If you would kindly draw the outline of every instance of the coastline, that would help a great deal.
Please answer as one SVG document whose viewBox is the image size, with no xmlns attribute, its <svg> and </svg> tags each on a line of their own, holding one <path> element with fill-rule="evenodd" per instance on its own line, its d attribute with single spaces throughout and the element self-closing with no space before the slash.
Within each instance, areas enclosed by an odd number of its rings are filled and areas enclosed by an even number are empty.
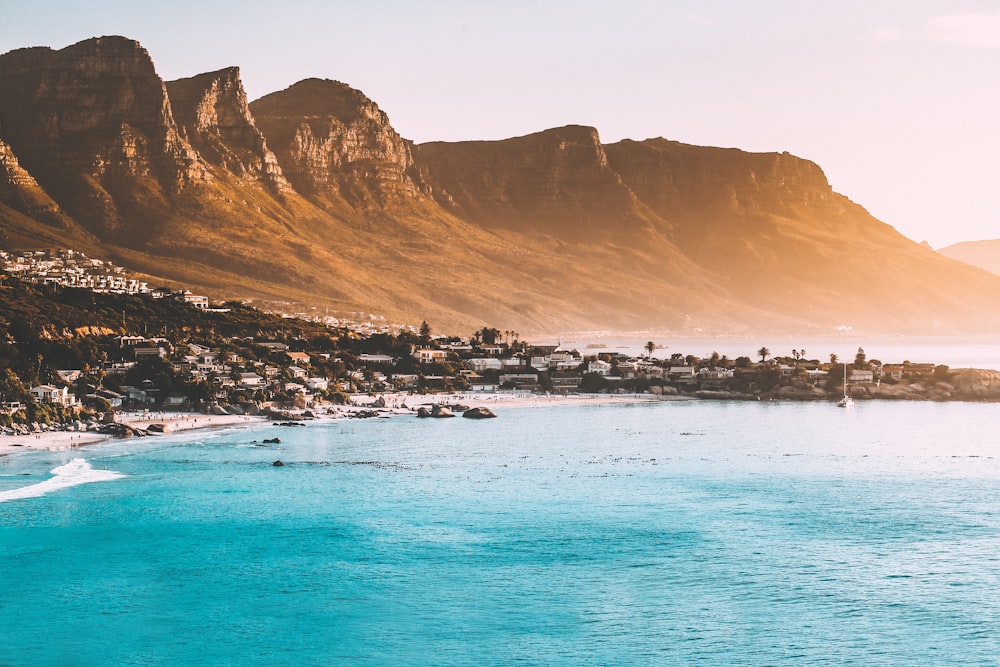
<svg viewBox="0 0 1000 667">
<path fill-rule="evenodd" d="M 377 396 L 358 395 L 347 405 L 326 405 L 307 411 L 297 410 L 288 414 L 297 419 L 306 411 L 314 415 L 304 419 L 325 421 L 377 416 L 415 416 L 419 408 L 431 408 L 436 405 L 479 407 L 495 409 L 514 408 L 542 408 L 562 406 L 603 405 L 712 400 L 757 401 L 762 397 L 726 392 L 699 392 L 694 395 L 615 394 L 581 394 L 547 395 L 522 392 L 510 393 L 484 393 L 461 392 L 436 394 L 384 393 Z M 191 412 L 161 413 L 119 413 L 116 422 L 143 431 L 150 425 L 159 424 L 166 426 L 166 433 L 150 433 L 148 438 L 188 431 L 240 426 L 248 427 L 284 420 L 274 415 L 215 415 Z M 91 431 L 45 431 L 26 435 L 0 435 L 0 457 L 31 451 L 70 451 L 114 440 L 129 439 Z M 766 401 L 817 401 L 829 398 L 789 396 L 766 397 Z M 895 397 L 868 395 L 861 400 L 900 400 Z M 908 398 L 912 401 L 937 399 L 928 396 Z M 993 402 L 982 398 L 971 398 L 964 399 L 973 402 Z"/>
<path fill-rule="evenodd" d="M 664 399 L 648 394 L 615 395 L 585 394 L 562 396 L 549 396 L 533 394 L 483 394 L 461 393 L 416 395 L 387 393 L 380 395 L 385 402 L 385 407 L 378 404 L 378 398 L 367 396 L 348 405 L 330 405 L 311 411 L 317 414 L 316 420 L 331 420 L 353 418 L 374 409 L 387 416 L 415 415 L 418 408 L 438 404 L 447 405 L 464 404 L 473 407 L 507 408 L 544 407 L 570 405 L 658 402 Z M 275 417 L 232 415 L 212 415 L 189 412 L 173 413 L 121 413 L 116 422 L 141 430 L 152 424 L 163 424 L 168 428 L 166 436 L 184 431 L 203 430 L 226 427 L 259 425 L 281 420 Z M 0 457 L 27 451 L 69 451 L 122 438 L 90 431 L 44 431 L 25 435 L 0 435 Z M 687 398 L 676 398 L 675 400 L 694 400 Z M 162 434 L 151 434 L 147 437 L 156 437 Z"/>
</svg>

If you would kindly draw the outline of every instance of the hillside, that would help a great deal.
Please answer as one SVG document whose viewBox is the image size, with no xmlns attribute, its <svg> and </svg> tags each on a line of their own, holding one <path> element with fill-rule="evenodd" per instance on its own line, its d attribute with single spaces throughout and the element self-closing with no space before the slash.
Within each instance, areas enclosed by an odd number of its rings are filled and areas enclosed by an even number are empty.
<svg viewBox="0 0 1000 667">
<path fill-rule="evenodd" d="M 994 274 L 1000 275 L 1000 239 L 995 240 L 988 240 L 964 242 L 955 244 L 942 248 L 938 252 L 945 256 L 986 270 Z"/>
<path fill-rule="evenodd" d="M 907 239 L 831 188 L 818 165 L 790 155 L 690 146 L 663 139 L 602 144 L 597 129 L 570 125 L 501 141 L 414 144 L 398 134 L 379 105 L 349 85 L 326 79 L 308 79 L 249 103 L 236 66 L 165 83 L 142 45 L 123 37 L 100 37 L 59 49 L 25 48 L 0 56 L 0 244 L 8 248 L 67 246 L 108 258 L 163 283 L 188 286 L 212 296 L 376 312 L 398 321 L 431 321 L 438 330 L 490 325 L 536 333 L 596 329 L 737 333 L 756 331 L 826 332 L 843 325 L 870 332 L 944 333 L 984 331 L 1000 325 L 1000 278 L 935 254 Z"/>
</svg>

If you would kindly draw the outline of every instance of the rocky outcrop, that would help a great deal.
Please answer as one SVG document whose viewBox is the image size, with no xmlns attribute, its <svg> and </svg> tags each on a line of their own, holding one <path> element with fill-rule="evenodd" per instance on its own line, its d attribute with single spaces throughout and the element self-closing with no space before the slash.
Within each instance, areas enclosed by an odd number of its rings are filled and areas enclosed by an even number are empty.
<svg viewBox="0 0 1000 667">
<path fill-rule="evenodd" d="M 291 191 L 291 186 L 285 178 L 276 157 L 268 148 L 263 135 L 255 125 L 237 67 L 226 69 L 189 78 L 171 81 L 166 84 L 174 117 L 185 137 L 207 162 L 232 173 L 243 181 L 259 181 L 279 192 Z"/>
<path fill-rule="evenodd" d="M 448 143 L 440 142 L 420 144 L 417 151 L 418 162 L 439 204 L 458 215 L 486 226 L 551 233 L 564 238 L 573 238 L 583 234 L 626 234 L 635 229 L 663 226 L 663 221 L 646 211 L 633 193 L 610 166 L 596 129 L 582 126 L 567 126 L 507 140 Z"/>
<path fill-rule="evenodd" d="M 23 49 L 0 56 L 0 137 L 14 149 L 24 166 L 67 213 L 100 235 L 123 230 L 126 220 L 147 212 L 161 199 L 184 188 L 188 184 L 209 178 L 208 172 L 190 145 L 181 137 L 174 122 L 164 83 L 157 75 L 148 53 L 137 42 L 121 37 L 104 37 L 87 40 L 58 51 L 43 48 Z"/>
<path fill-rule="evenodd" d="M 391 126 L 387 115 L 372 101 L 360 92 L 340 82 L 329 80 L 307 79 L 279 92 L 273 93 L 251 103 L 250 108 L 258 126 L 277 155 L 289 180 L 301 194 L 323 202 L 331 193 L 341 197 L 357 210 L 368 211 L 410 205 L 413 199 L 422 197 L 429 191 L 414 164 L 410 143 L 403 139 Z"/>
<path fill-rule="evenodd" d="M 983 399 L 1000 399 L 1000 371 L 994 370 L 972 369 L 958 369 L 951 374 L 950 383 L 954 387 L 954 391 L 960 396 Z"/>
<path fill-rule="evenodd" d="M 475 407 L 464 411 L 462 415 L 463 418 L 474 419 L 483 419 L 496 418 L 497 416 L 493 411 L 485 407 Z"/>
</svg>

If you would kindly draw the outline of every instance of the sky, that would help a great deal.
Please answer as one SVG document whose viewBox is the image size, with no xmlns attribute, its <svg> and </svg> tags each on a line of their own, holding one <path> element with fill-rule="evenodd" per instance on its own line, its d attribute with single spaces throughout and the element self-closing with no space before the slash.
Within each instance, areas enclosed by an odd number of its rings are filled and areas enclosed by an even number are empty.
<svg viewBox="0 0 1000 667">
<path fill-rule="evenodd" d="M 993 196 L 1000 177 L 1000 1 L 928 0 L 661 0 L 486 1 L 200 0 L 50 0 L 43 2 L 0 0 L 0 52 L 27 46 L 62 47 L 93 36 L 119 34 L 138 40 L 149 52 L 161 77 L 168 80 L 237 65 L 251 100 L 309 77 L 338 79 L 362 91 L 387 112 L 395 129 L 414 142 L 501 139 L 570 124 L 594 125 L 604 142 L 661 137 L 689 143 L 765 152 L 786 151 L 820 164 L 834 188 L 915 241 L 926 241 L 936 248 L 963 241 L 1000 238 L 1000 197 Z"/>
</svg>

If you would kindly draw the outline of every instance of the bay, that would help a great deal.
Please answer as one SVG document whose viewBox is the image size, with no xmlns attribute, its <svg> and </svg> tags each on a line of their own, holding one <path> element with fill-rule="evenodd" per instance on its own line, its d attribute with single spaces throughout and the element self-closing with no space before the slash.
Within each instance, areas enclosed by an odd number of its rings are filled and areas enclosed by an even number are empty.
<svg viewBox="0 0 1000 667">
<path fill-rule="evenodd" d="M 90 481 L 0 503 L 0 558 L 5 576 L 0 593 L 0 665 L 197 664 L 225 665 L 424 664 L 995 664 L 1000 651 L 1000 567 L 1000 404 L 863 402 L 848 412 L 824 403 L 679 402 L 499 408 L 500 419 L 486 421 L 397 418 L 315 423 L 297 430 L 272 426 L 117 443 L 77 452 L 24 454 L 0 459 L 0 494 L 43 483 L 60 467 Z"/>
</svg>

